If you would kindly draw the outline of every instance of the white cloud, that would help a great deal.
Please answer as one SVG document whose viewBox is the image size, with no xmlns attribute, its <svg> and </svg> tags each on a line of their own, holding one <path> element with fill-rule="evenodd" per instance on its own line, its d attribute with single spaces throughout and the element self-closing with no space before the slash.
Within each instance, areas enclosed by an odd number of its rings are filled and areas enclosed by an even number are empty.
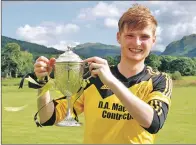
<svg viewBox="0 0 196 145">
<path fill-rule="evenodd" d="M 156 46 L 160 46 L 161 45 L 162 41 L 161 32 L 162 34 L 163 29 L 159 26 L 158 25 L 156 32 L 156 43 L 157 45 Z M 162 48 L 161 47 L 161 49 L 162 49 Z M 160 45 L 159 45 L 159 44 L 160 44 Z"/>
<path fill-rule="evenodd" d="M 86 24 L 85 27 L 87 28 L 91 28 L 92 27 L 91 24 Z"/>
<path fill-rule="evenodd" d="M 27 40 L 28 39 L 35 39 L 36 37 L 42 35 L 40 36 L 48 34 L 47 33 L 46 27 L 39 26 L 33 27 L 31 27 L 31 26 L 27 24 L 23 27 L 19 27 L 17 30 L 17 34 L 21 36 L 25 36 Z"/>
<path fill-rule="evenodd" d="M 172 41 L 181 39 L 183 36 L 188 35 L 195 33 L 196 33 L 196 17 L 194 17 L 191 21 L 183 22 L 179 22 L 175 24 L 167 25 L 169 26 L 165 27 L 164 33 L 168 35 L 164 36 L 166 35 L 162 35 L 162 37 L 166 39 L 166 41 L 172 40 Z"/>
<path fill-rule="evenodd" d="M 157 17 L 158 16 L 162 13 L 161 12 L 160 10 L 154 10 L 156 11 L 152 11 L 152 14 Z"/>
<path fill-rule="evenodd" d="M 156 35 L 159 36 L 160 36 L 163 30 L 160 26 L 158 26 L 156 31 Z"/>
<path fill-rule="evenodd" d="M 185 10 L 174 10 L 172 13 L 173 16 L 179 16 L 182 15 L 187 14 L 189 13 Z"/>
<path fill-rule="evenodd" d="M 29 41 L 30 42 L 42 45 L 47 46 L 48 46 L 48 40 L 37 40 L 33 39 L 35 40 Z M 27 39 L 27 41 L 28 41 L 28 40 Z"/>
<path fill-rule="evenodd" d="M 163 52 L 165 49 L 165 45 L 161 44 L 155 44 L 153 48 L 151 49 L 154 51 L 159 51 Z"/>
<path fill-rule="evenodd" d="M 58 44 L 52 45 L 48 47 L 51 47 L 56 48 L 56 49 L 65 51 L 66 49 L 67 51 L 67 46 L 74 47 L 75 47 L 75 46 L 80 44 L 80 42 L 68 41 L 61 40 Z"/>
<path fill-rule="evenodd" d="M 55 31 L 57 34 L 61 34 L 66 33 L 75 32 L 79 31 L 80 28 L 78 28 L 80 27 L 74 24 L 68 24 L 66 25 L 57 25 L 55 29 Z"/>
<path fill-rule="evenodd" d="M 84 13 L 80 13 L 77 17 L 80 19 L 85 19 L 86 18 L 86 14 Z"/>
<path fill-rule="evenodd" d="M 97 18 L 113 17 L 118 17 L 120 16 L 120 12 L 118 8 L 114 5 L 112 4 L 108 4 L 104 2 L 99 2 L 98 4 L 91 8 L 86 8 L 81 10 L 81 11 L 78 15 L 77 17 L 81 19 L 89 20 L 93 20 Z"/>
<path fill-rule="evenodd" d="M 21 27 L 18 28 L 16 34 L 25 40 L 29 42 L 35 43 L 43 45 L 50 47 L 50 46 L 54 46 L 61 49 L 62 47 L 62 45 L 66 45 L 70 44 L 67 42 L 65 41 L 60 41 L 60 40 L 68 38 L 71 34 L 72 35 L 80 30 L 80 28 L 78 25 L 74 24 L 57 24 L 53 22 L 44 22 L 37 26 L 31 26 L 27 24 L 25 26 Z M 72 45 L 78 44 L 78 42 L 73 42 L 75 41 L 71 42 L 70 43 Z"/>
<path fill-rule="evenodd" d="M 92 13 L 94 16 L 101 17 L 118 17 L 120 15 L 119 12 L 118 8 L 115 6 L 111 4 L 108 4 L 104 2 L 100 2 L 92 9 Z"/>
<path fill-rule="evenodd" d="M 110 18 L 106 18 L 104 22 L 105 26 L 111 28 L 118 28 L 118 21 L 116 19 Z"/>
</svg>

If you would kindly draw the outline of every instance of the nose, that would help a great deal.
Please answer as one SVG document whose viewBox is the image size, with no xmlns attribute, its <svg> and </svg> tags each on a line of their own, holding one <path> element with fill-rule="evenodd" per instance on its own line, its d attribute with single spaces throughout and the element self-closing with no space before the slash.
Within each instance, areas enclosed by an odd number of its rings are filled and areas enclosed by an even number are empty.
<svg viewBox="0 0 196 145">
<path fill-rule="evenodd" d="M 142 42 L 138 36 L 137 38 L 136 36 L 135 41 L 136 46 L 140 46 Z"/>
</svg>

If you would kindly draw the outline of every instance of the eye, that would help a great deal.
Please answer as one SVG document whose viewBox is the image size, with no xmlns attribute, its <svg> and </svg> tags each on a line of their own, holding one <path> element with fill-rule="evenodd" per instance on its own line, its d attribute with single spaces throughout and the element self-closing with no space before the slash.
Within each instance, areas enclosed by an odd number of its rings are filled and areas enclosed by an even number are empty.
<svg viewBox="0 0 196 145">
<path fill-rule="evenodd" d="M 127 37 L 132 38 L 135 36 L 130 34 L 128 35 L 127 36 Z"/>
<path fill-rule="evenodd" d="M 142 34 L 141 39 L 149 39 L 151 37 L 148 35 L 143 35 Z"/>
</svg>

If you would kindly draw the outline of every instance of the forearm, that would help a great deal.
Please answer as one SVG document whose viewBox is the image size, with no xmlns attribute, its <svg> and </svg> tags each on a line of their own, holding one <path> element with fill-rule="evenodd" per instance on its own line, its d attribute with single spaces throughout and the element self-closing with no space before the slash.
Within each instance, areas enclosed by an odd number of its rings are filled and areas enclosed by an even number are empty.
<svg viewBox="0 0 196 145">
<path fill-rule="evenodd" d="M 50 119 L 54 111 L 54 103 L 50 101 L 53 99 L 50 97 L 50 94 L 48 90 L 45 94 L 37 99 L 37 104 L 38 110 L 42 107 L 43 107 L 39 112 L 39 114 L 40 122 L 43 123 Z M 42 90 L 40 89 L 38 89 L 38 94 L 39 92 L 40 91 Z M 42 106 L 47 105 L 44 107 Z"/>
<path fill-rule="evenodd" d="M 140 99 L 131 92 L 127 87 L 114 77 L 109 85 L 110 88 L 119 99 L 131 115 L 140 125 L 146 128 L 150 127 L 151 124 L 153 119 L 153 108 L 149 105 Z"/>
</svg>

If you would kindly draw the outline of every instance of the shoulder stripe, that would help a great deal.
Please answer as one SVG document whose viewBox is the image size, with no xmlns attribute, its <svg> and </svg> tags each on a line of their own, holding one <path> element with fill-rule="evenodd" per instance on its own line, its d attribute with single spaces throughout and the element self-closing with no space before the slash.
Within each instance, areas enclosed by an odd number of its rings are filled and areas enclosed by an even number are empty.
<svg viewBox="0 0 196 145">
<path fill-rule="evenodd" d="M 163 93 L 166 94 L 168 90 L 169 81 L 168 77 L 164 72 L 163 75 L 164 76 L 166 80 L 166 84 L 165 89 Z"/>
<path fill-rule="evenodd" d="M 147 66 L 146 69 L 151 75 L 157 75 L 161 73 L 159 71 L 155 71 L 149 66 Z"/>
<path fill-rule="evenodd" d="M 169 76 L 169 89 L 167 94 L 165 94 L 171 98 L 172 88 L 173 86 L 172 81 L 172 80 Z"/>
<path fill-rule="evenodd" d="M 154 73 L 156 72 L 153 72 L 151 67 L 147 66 L 146 68 L 148 68 L 146 70 L 152 75 L 156 74 Z"/>
<path fill-rule="evenodd" d="M 172 81 L 168 74 L 164 73 L 163 73 L 166 79 L 166 86 L 164 92 L 165 95 L 169 97 L 171 96 L 172 88 Z"/>
</svg>

